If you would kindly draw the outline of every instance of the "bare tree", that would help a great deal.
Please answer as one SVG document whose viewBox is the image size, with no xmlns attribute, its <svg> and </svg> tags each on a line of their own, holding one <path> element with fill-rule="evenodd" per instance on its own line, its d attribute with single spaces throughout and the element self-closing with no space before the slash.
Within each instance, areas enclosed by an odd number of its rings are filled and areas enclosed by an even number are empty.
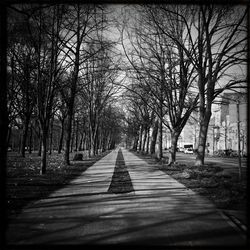
<svg viewBox="0 0 250 250">
<path fill-rule="evenodd" d="M 60 154 L 62 150 L 63 146 L 64 133 L 65 129 L 65 123 L 67 115 L 66 103 L 65 98 L 66 98 L 64 92 L 64 88 L 61 88 L 59 92 L 60 92 L 57 105 L 58 111 L 57 109 L 56 115 L 59 120 L 61 124 L 60 139 L 59 137 L 58 153 Z"/>
<path fill-rule="evenodd" d="M 199 96 L 200 127 L 198 147 L 196 161 L 196 165 L 203 165 L 204 161 L 206 141 L 208 126 L 210 120 L 212 103 L 218 95 L 227 89 L 242 88 L 241 83 L 246 82 L 246 74 L 244 71 L 244 66 L 246 62 L 247 41 L 247 29 L 246 24 L 247 8 L 243 6 L 227 6 L 202 5 L 198 6 L 185 6 L 186 10 L 190 14 L 186 15 L 163 6 L 160 7 L 166 15 L 174 15 L 182 22 L 185 28 L 185 33 L 188 40 L 188 45 L 181 40 L 178 34 L 169 32 L 159 21 L 157 27 L 165 34 L 181 46 L 186 55 L 191 62 L 198 74 L 197 85 Z M 237 71 L 242 73 L 237 75 Z"/>
<path fill-rule="evenodd" d="M 58 137 L 53 136 L 54 126 L 58 118 L 61 123 L 61 134 L 59 142 L 59 152 L 61 152 L 63 140 L 65 137 L 65 162 L 69 164 L 69 152 L 72 145 L 77 149 L 84 147 L 89 149 L 92 154 L 97 154 L 102 144 L 103 150 L 115 146 L 118 130 L 109 128 L 107 124 L 109 120 L 115 126 L 114 118 L 109 112 L 108 106 L 117 102 L 113 97 L 117 92 L 119 88 L 115 83 L 117 76 L 117 63 L 113 61 L 112 42 L 104 38 L 108 23 L 105 6 L 97 5 L 82 5 L 78 4 L 68 5 L 41 5 L 22 4 L 10 6 L 11 11 L 15 12 L 10 28 L 13 35 L 10 40 L 9 49 L 9 77 L 8 82 L 11 87 L 9 93 L 9 117 L 21 127 L 25 128 L 24 139 L 28 134 L 28 127 L 30 131 L 29 136 L 30 150 L 33 132 L 39 138 L 41 146 L 41 174 L 46 173 L 47 153 L 47 145 L 51 153 L 54 140 Z M 27 116 L 20 121 L 22 113 Z M 76 106 L 83 108 L 83 112 L 79 111 Z M 106 120 L 104 116 L 108 114 L 110 118 Z M 18 100 L 24 104 L 18 106 Z M 19 32 L 18 36 L 14 36 L 15 32 Z M 28 124 L 32 118 L 32 126 Z M 76 122 L 72 129 L 72 121 Z M 107 128 L 107 140 L 105 128 Z M 80 97 L 82 102 L 78 102 Z"/>
<path fill-rule="evenodd" d="M 193 87 L 197 74 L 194 70 L 184 51 L 181 46 L 159 29 L 159 23 L 165 25 L 164 28 L 176 33 L 183 43 L 186 43 L 186 36 L 182 37 L 184 26 L 177 18 L 161 15 L 157 20 L 155 17 L 161 9 L 156 6 L 153 8 L 146 6 L 137 8 L 139 15 L 138 20 L 141 27 L 134 25 L 134 31 L 133 35 L 129 34 L 132 50 L 129 55 L 123 45 L 126 56 L 136 73 L 143 80 L 141 86 L 146 92 L 150 94 L 153 101 L 152 107 L 159 118 L 159 137 L 162 142 L 162 123 L 168 128 L 171 134 L 171 151 L 169 159 L 169 164 L 175 162 L 176 149 L 178 138 L 190 115 L 196 106 L 198 99 L 198 94 L 191 94 L 189 90 Z M 162 158 L 162 143 L 159 143 L 160 151 L 159 158 Z M 144 25 L 142 30 L 141 24 Z"/>
<path fill-rule="evenodd" d="M 6 7 L 3 5 L 0 10 L 0 37 L 1 41 L 0 46 L 0 55 L 1 53 L 0 62 L 0 76 L 1 80 L 0 103 L 0 132 L 1 130 L 0 137 L 0 155 L 1 159 L 0 178 L 2 183 L 5 183 L 6 179 L 6 173 L 7 143 L 8 121 L 7 104 L 7 77 L 6 66 L 7 62 L 6 57 L 7 57 L 6 53 L 7 37 L 7 22 Z M 5 221 L 7 224 L 7 219 L 5 206 L 1 206 L 1 214 L 3 215 L 3 219 L 1 224 L 1 228 L 3 231 L 6 230 Z M 4 189 L 5 185 L 3 184 L 3 189 L 1 189 L 1 200 L 4 201 L 6 200 L 6 194 Z M 2 242 L 6 239 L 3 235 L 1 238 Z"/>
<path fill-rule="evenodd" d="M 136 84 L 133 88 L 134 92 L 127 90 L 124 94 L 124 99 L 126 99 L 128 103 L 127 102 L 126 108 L 129 112 L 132 117 L 136 117 L 137 121 L 136 123 L 137 125 L 133 128 L 133 123 L 130 123 L 134 120 L 132 119 L 128 119 L 128 125 L 132 125 L 131 129 L 137 127 L 138 125 L 138 131 L 134 134 L 133 132 L 132 135 L 136 135 L 136 138 L 138 135 L 138 151 L 142 151 L 146 153 L 148 153 L 149 149 L 149 132 L 155 118 L 155 114 L 153 110 L 149 107 L 147 103 L 143 100 L 139 98 L 137 93 L 141 92 L 140 93 L 146 97 L 147 93 L 142 93 L 143 89 L 139 90 L 137 85 L 136 87 Z"/>
<path fill-rule="evenodd" d="M 59 77 L 62 71 L 62 66 L 61 61 L 59 64 L 59 56 L 60 52 L 59 47 L 59 34 L 61 30 L 63 11 L 62 6 L 47 7 L 41 6 L 33 13 L 32 18 L 29 18 L 28 23 L 29 30 L 32 40 L 36 55 L 36 63 L 37 67 L 36 78 L 37 87 L 36 91 L 37 105 L 37 114 L 40 127 L 42 151 L 41 168 L 40 173 L 43 174 L 46 172 L 47 160 L 47 142 L 50 123 L 52 113 L 59 87 Z"/>
<path fill-rule="evenodd" d="M 104 110 L 103 115 L 100 121 L 100 130 L 99 128 L 100 142 L 101 142 L 99 146 L 101 147 L 102 151 L 103 152 L 107 150 L 110 150 L 115 148 L 115 146 L 119 144 L 122 140 L 122 133 L 124 129 L 124 127 L 123 123 L 125 118 L 124 115 L 123 111 L 121 111 L 118 107 L 110 105 L 106 106 Z"/>
<path fill-rule="evenodd" d="M 155 148 L 157 139 L 158 129 L 159 123 L 159 119 L 156 119 L 153 125 L 152 135 L 150 147 L 150 154 L 155 154 Z"/>
<path fill-rule="evenodd" d="M 131 99 L 127 102 L 126 108 L 126 119 L 125 117 L 126 125 L 126 134 L 127 140 L 126 138 L 127 146 L 128 147 L 132 146 L 132 149 L 136 151 L 139 149 L 139 142 L 141 121 L 140 112 L 137 105 Z M 128 97 L 128 95 L 125 96 Z"/>
<path fill-rule="evenodd" d="M 8 82 L 9 89 L 8 94 L 8 104 L 10 121 L 11 121 L 10 125 L 13 124 L 13 120 L 19 118 L 22 122 L 21 126 L 22 128 L 21 153 L 23 157 L 25 156 L 26 140 L 28 133 L 29 126 L 32 114 L 34 110 L 35 100 L 34 93 L 35 89 L 34 84 L 34 75 L 35 65 L 31 63 L 34 61 L 35 57 L 34 49 L 30 40 L 29 32 L 27 26 L 27 17 L 15 11 L 9 9 L 8 28 L 8 66 L 10 78 Z"/>
<path fill-rule="evenodd" d="M 69 58 L 69 68 L 71 75 L 69 85 L 69 97 L 67 105 L 67 116 L 66 139 L 66 143 L 64 159 L 66 164 L 70 164 L 69 157 L 70 144 L 72 129 L 72 122 L 74 114 L 75 99 L 77 94 L 77 85 L 79 78 L 79 72 L 83 70 L 81 70 L 81 65 L 87 60 L 93 56 L 88 50 L 88 43 L 94 43 L 99 42 L 93 39 L 93 36 L 95 36 L 99 28 L 104 28 L 103 24 L 105 21 L 103 8 L 101 6 L 89 5 L 83 5 L 77 4 L 69 7 L 69 12 L 66 21 L 64 25 L 65 32 L 64 39 L 61 40 L 64 46 L 63 52 L 65 57 Z"/>
<path fill-rule="evenodd" d="M 89 154 L 93 155 L 97 154 L 98 133 L 100 124 L 100 120 L 103 115 L 104 110 L 106 106 L 113 102 L 113 96 L 119 91 L 119 87 L 116 83 L 117 73 L 117 66 L 115 62 L 111 59 L 112 51 L 111 52 L 112 45 L 107 41 L 102 41 L 101 43 L 94 46 L 90 46 L 89 51 L 94 55 L 85 62 L 85 74 L 86 76 L 84 80 L 85 84 L 82 91 L 82 96 L 85 101 L 88 111 L 89 137 Z"/>
<path fill-rule="evenodd" d="M 32 59 L 32 53 L 30 48 L 26 48 L 22 46 L 16 46 L 18 47 L 12 50 L 13 54 L 16 62 L 15 69 L 12 69 L 12 76 L 18 84 L 18 88 L 19 92 L 15 99 L 16 103 L 16 110 L 18 110 L 19 117 L 22 121 L 22 127 L 21 154 L 24 158 L 25 156 L 26 140 L 28 133 L 29 126 L 32 114 L 34 110 L 35 101 L 34 94 L 35 89 L 34 86 L 34 79 L 32 79 L 32 71 L 34 70 L 34 66 L 31 65 Z"/>
</svg>

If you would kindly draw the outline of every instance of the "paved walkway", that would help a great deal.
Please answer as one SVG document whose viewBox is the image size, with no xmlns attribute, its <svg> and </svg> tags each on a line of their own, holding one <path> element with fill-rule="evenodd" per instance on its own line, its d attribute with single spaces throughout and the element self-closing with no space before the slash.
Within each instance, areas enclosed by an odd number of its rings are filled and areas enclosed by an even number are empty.
<svg viewBox="0 0 250 250">
<path fill-rule="evenodd" d="M 23 213 L 12 221 L 7 232 L 7 242 L 14 244 L 128 244 L 153 245 L 183 245 L 187 246 L 204 245 L 223 245 L 221 246 L 244 245 L 246 239 L 221 215 L 209 201 L 199 196 L 163 172 L 155 169 L 139 158 L 126 150 L 122 149 L 123 154 L 135 191 L 127 194 L 115 194 L 107 193 L 114 169 L 118 150 L 115 150 L 96 163 L 66 187 L 54 192 L 47 198 L 34 203 L 24 209 Z"/>
</svg>

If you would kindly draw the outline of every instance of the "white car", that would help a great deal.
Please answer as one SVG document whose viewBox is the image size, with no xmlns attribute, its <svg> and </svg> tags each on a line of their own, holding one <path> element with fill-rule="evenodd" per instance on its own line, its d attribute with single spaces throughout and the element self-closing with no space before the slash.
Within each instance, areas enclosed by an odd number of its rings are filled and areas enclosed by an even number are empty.
<svg viewBox="0 0 250 250">
<path fill-rule="evenodd" d="M 184 148 L 180 147 L 179 150 L 179 152 L 184 152 Z"/>
<path fill-rule="evenodd" d="M 194 153 L 192 148 L 188 148 L 184 150 L 184 153 L 187 154 L 193 154 Z"/>
</svg>

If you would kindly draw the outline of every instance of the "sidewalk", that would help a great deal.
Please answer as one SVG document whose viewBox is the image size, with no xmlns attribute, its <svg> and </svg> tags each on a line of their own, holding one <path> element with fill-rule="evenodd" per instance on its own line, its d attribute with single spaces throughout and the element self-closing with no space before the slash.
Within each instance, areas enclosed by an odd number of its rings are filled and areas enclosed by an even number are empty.
<svg viewBox="0 0 250 250">
<path fill-rule="evenodd" d="M 216 158 L 210 157 L 206 157 L 205 160 L 205 164 L 213 164 L 214 167 L 219 167 L 223 169 L 221 173 L 230 176 L 234 175 L 237 176 L 239 175 L 239 168 L 234 164 L 238 164 L 238 158 L 221 158 L 223 157 Z M 220 210 L 225 213 L 226 213 L 231 216 L 236 217 L 236 219 L 240 221 L 240 224 L 243 224 L 245 228 L 247 225 L 247 209 L 243 210 Z M 190 160 L 190 155 L 189 155 L 182 153 L 178 153 L 177 156 L 177 162 L 180 163 L 191 166 L 194 165 L 195 161 L 195 157 L 194 154 Z M 242 167 L 241 169 L 243 178 L 247 178 L 247 164 L 246 159 L 242 159 Z M 219 159 L 222 162 L 218 162 Z M 228 161 L 233 161 L 231 162 Z"/>
<path fill-rule="evenodd" d="M 123 154 L 135 191 L 125 194 L 115 194 L 107 193 L 114 169 L 118 148 L 96 163 L 80 176 L 64 188 L 55 192 L 48 198 L 35 203 L 26 208 L 18 217 L 13 219 L 7 232 L 7 239 L 10 244 L 124 244 L 157 245 L 211 246 L 218 245 L 236 246 L 244 245 L 246 239 L 234 229 L 220 214 L 210 202 L 199 196 L 169 176 L 160 171 L 154 169 L 144 161 L 126 150 L 122 149 Z"/>
<path fill-rule="evenodd" d="M 161 228 L 157 228 L 157 232 L 152 233 L 152 227 L 148 232 L 148 237 L 153 234 L 158 234 L 157 238 L 163 238 L 165 234 L 174 244 L 187 245 L 220 245 L 225 246 L 240 245 L 244 244 L 246 238 L 239 234 L 237 229 L 233 227 L 231 222 L 220 213 L 211 202 L 195 193 L 168 175 L 159 170 L 155 169 L 137 156 L 127 150 L 123 150 L 124 159 L 129 171 L 130 175 L 135 191 L 135 195 L 144 200 L 145 207 L 140 207 L 140 211 L 147 210 L 154 211 L 155 215 L 154 221 L 164 224 Z"/>
<path fill-rule="evenodd" d="M 97 219 L 100 214 L 105 214 L 112 210 L 108 207 L 101 208 L 99 202 L 110 196 L 107 192 L 111 181 L 116 160 L 118 150 L 114 150 L 85 171 L 82 175 L 72 181 L 65 187 L 54 192 L 47 198 L 33 203 L 27 206 L 17 218 L 14 217 L 10 225 L 6 235 L 7 244 L 79 244 L 78 237 L 80 241 L 83 231 L 83 225 L 86 225 L 87 228 L 90 221 Z"/>
</svg>

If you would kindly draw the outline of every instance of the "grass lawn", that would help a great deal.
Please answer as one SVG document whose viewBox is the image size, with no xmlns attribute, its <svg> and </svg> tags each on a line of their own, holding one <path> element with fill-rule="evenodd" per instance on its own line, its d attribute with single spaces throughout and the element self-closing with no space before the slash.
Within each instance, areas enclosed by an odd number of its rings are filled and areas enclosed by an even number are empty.
<svg viewBox="0 0 250 250">
<path fill-rule="evenodd" d="M 40 170 L 40 157 L 37 156 L 37 153 L 27 154 L 25 159 L 14 152 L 8 152 L 7 168 L 6 191 L 7 212 L 8 216 L 19 213 L 24 206 L 31 202 L 47 196 L 53 191 L 60 188 L 78 176 L 109 152 L 90 158 L 89 159 L 85 151 L 83 161 L 71 161 L 71 165 L 69 166 L 63 164 L 63 154 L 52 153 L 52 155 L 48 155 L 48 165 L 46 174 L 42 175 L 39 174 Z M 70 160 L 72 160 L 75 153 L 70 153 Z"/>
</svg>

